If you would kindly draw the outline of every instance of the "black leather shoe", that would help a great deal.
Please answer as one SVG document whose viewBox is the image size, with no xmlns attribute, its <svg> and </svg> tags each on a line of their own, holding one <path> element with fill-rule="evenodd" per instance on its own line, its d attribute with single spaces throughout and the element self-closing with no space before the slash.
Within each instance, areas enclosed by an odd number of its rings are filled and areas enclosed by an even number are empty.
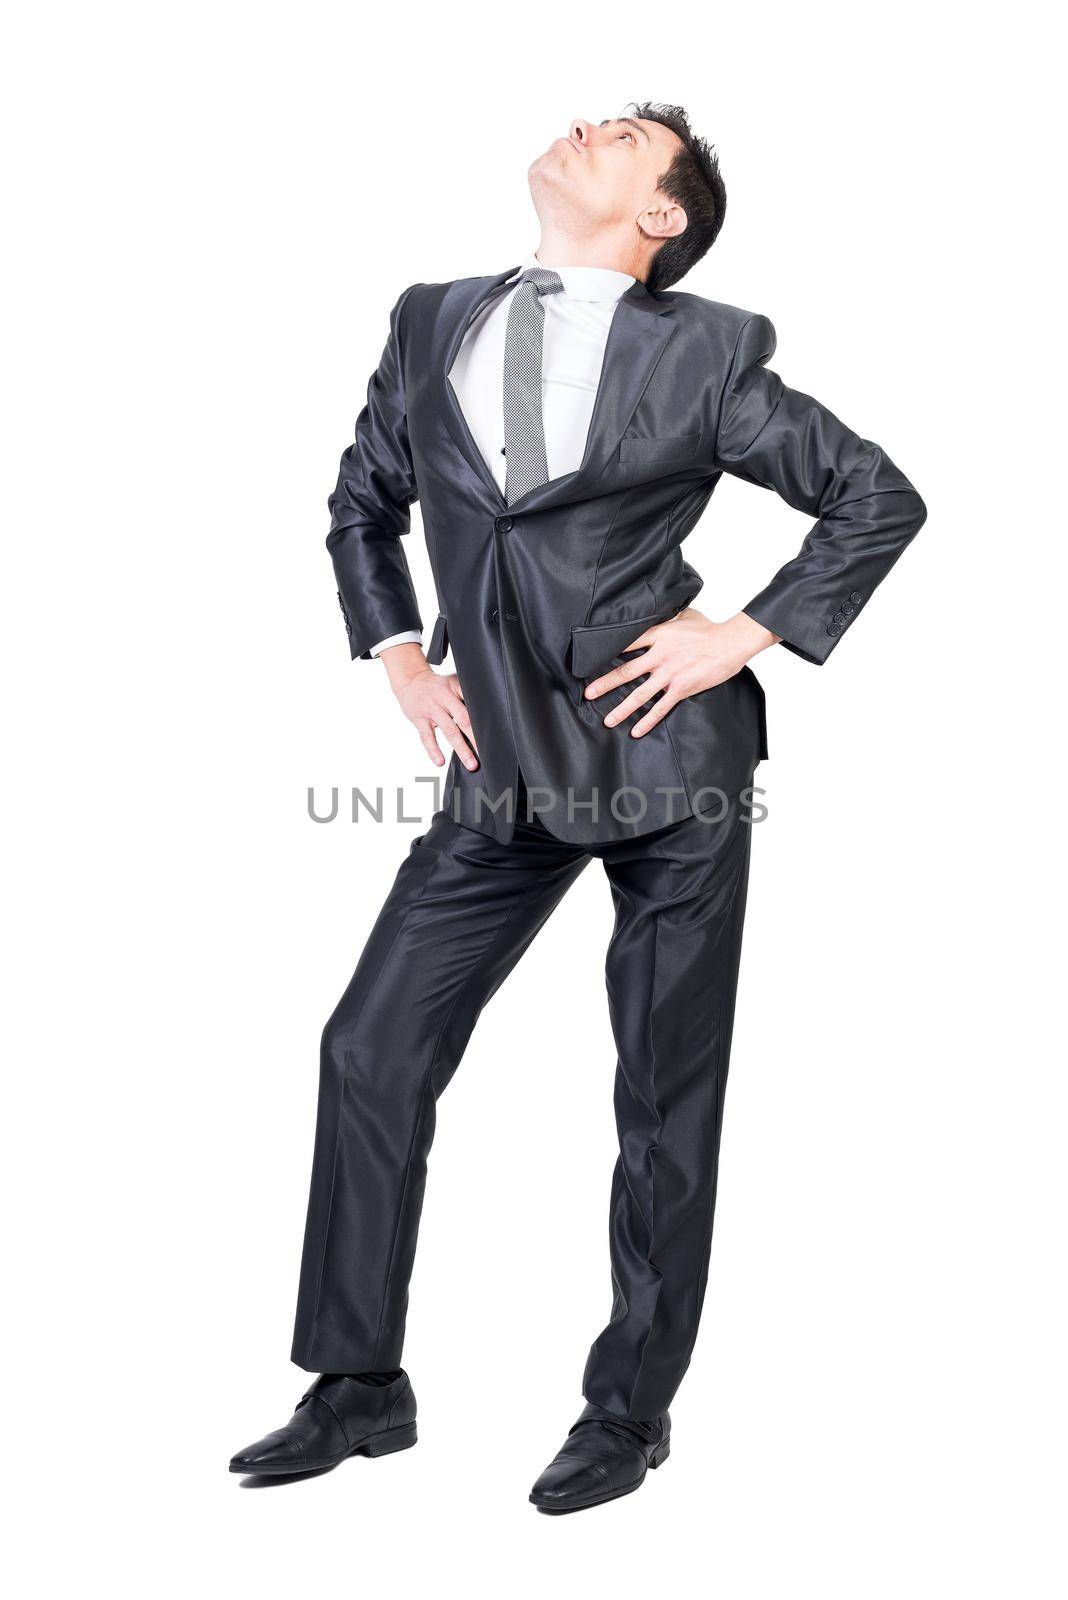
<svg viewBox="0 0 1068 1600">
<path fill-rule="evenodd" d="M 540 1510 L 554 1514 L 588 1508 L 632 1492 L 641 1486 L 648 1468 L 657 1469 L 670 1453 L 670 1415 L 666 1413 L 651 1423 L 625 1420 L 593 1404 L 587 1404 L 559 1453 L 540 1476 L 528 1497 Z"/>
<path fill-rule="evenodd" d="M 310 1472 L 334 1467 L 349 1455 L 379 1456 L 408 1448 L 416 1443 L 416 1402 L 407 1376 L 402 1370 L 394 1380 L 384 1384 L 348 1376 L 322 1375 L 305 1392 L 289 1424 L 237 1453 L 230 1461 L 230 1472 L 261 1476 L 274 1476 Z"/>
</svg>

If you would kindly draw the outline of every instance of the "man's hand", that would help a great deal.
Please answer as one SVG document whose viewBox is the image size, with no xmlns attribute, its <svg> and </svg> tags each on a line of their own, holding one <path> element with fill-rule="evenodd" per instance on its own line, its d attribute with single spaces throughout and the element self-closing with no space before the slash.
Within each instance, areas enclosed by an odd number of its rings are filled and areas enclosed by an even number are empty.
<svg viewBox="0 0 1068 1600">
<path fill-rule="evenodd" d="M 659 700 L 631 730 L 631 737 L 641 737 L 663 719 L 679 701 L 717 685 L 736 675 L 752 657 L 780 639 L 742 612 L 725 623 L 716 623 L 689 607 L 667 622 L 654 625 L 628 646 L 628 650 L 644 649 L 644 653 L 591 683 L 585 690 L 585 698 L 593 700 L 648 673 L 649 677 L 605 717 L 605 727 L 615 727 L 659 694 Z"/>
<path fill-rule="evenodd" d="M 437 674 L 428 664 L 419 645 L 411 642 L 392 646 L 382 651 L 380 657 L 386 668 L 391 687 L 403 712 L 417 729 L 425 749 L 437 766 L 444 766 L 445 758 L 439 746 L 437 734 L 439 729 L 469 771 L 478 768 L 477 748 L 458 678 L 451 674 Z"/>
</svg>

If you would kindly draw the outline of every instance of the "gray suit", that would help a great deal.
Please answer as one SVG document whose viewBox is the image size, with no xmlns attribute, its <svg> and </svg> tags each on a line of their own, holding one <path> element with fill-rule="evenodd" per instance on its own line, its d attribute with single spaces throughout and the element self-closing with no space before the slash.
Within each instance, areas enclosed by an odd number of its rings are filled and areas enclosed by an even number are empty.
<svg viewBox="0 0 1068 1600">
<path fill-rule="evenodd" d="M 764 749 L 762 690 L 750 670 L 679 704 L 642 740 L 602 725 L 610 700 L 586 703 L 581 694 L 642 632 L 692 600 L 702 584 L 680 549 L 724 470 L 771 488 L 817 518 L 801 551 L 745 609 L 808 661 L 824 662 L 924 519 L 923 502 L 885 454 L 765 368 L 775 340 L 768 320 L 685 294 L 629 289 L 616 304 L 585 452 L 579 470 L 538 486 L 508 507 L 474 443 L 446 376 L 470 319 L 517 269 L 493 277 L 408 288 L 394 307 L 391 332 L 332 499 L 331 548 L 353 657 L 390 635 L 422 627 L 400 541 L 418 490 L 440 604 L 430 655 L 438 663 L 450 638 L 480 751 L 481 771 L 469 775 L 454 757 L 444 808 L 412 846 L 323 1037 L 318 1125 L 292 1358 L 308 1370 L 354 1373 L 398 1367 L 437 1099 L 457 1067 L 479 1014 L 590 859 L 602 861 L 617 911 L 605 975 L 618 1057 L 614 1106 L 621 1143 L 608 1212 L 613 1294 L 610 1321 L 591 1346 L 583 1383 L 586 1400 L 616 1415 L 644 1422 L 664 1415 L 691 1357 L 705 1291 L 752 829 L 742 798 Z M 522 779 L 539 800 L 536 817 L 478 805 L 514 795 Z M 493 1271 L 474 1241 L 457 1241 L 458 1256 L 476 1270 Z M 548 1149 L 545 1170 L 558 1183 L 557 1152 Z M 545 1043 L 567 1051 L 566 1030 Z"/>
</svg>

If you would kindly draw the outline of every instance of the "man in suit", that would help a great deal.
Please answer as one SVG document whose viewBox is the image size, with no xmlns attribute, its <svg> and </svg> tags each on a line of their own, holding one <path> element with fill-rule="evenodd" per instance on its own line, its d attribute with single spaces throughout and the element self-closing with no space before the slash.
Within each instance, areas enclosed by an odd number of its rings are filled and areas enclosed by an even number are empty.
<svg viewBox="0 0 1068 1600">
<path fill-rule="evenodd" d="M 724 219 L 725 193 L 716 158 L 679 108 L 645 104 L 597 126 L 579 119 L 529 169 L 541 240 L 524 264 L 493 275 L 405 289 L 332 497 L 329 541 L 352 658 L 379 659 L 432 760 L 442 766 L 439 735 L 453 751 L 440 811 L 409 851 L 323 1039 L 319 1111 L 292 1360 L 317 1376 L 288 1424 L 233 1458 L 233 1471 L 280 1474 L 331 1466 L 350 1453 L 377 1455 L 415 1443 L 415 1401 L 400 1359 L 436 1099 L 457 1067 L 478 1015 L 591 857 L 604 863 L 617 913 L 607 959 L 609 1005 L 618 1053 L 615 1104 L 620 1150 L 610 1197 L 611 1311 L 584 1368 L 585 1409 L 530 1495 L 544 1511 L 577 1510 L 634 1490 L 669 1454 L 671 1401 L 690 1361 L 705 1289 L 751 834 L 753 768 L 766 753 L 763 694 L 747 662 L 777 643 L 813 664 L 825 663 L 926 516 L 920 497 L 883 451 L 767 368 L 776 338 L 768 319 L 671 288 L 711 246 Z M 814 519 L 800 551 L 736 617 L 714 623 L 692 606 L 702 581 L 680 552 L 723 471 L 772 489 Z M 429 653 L 401 542 L 418 497 L 439 600 Z M 434 672 L 451 644 L 457 675 Z"/>
</svg>

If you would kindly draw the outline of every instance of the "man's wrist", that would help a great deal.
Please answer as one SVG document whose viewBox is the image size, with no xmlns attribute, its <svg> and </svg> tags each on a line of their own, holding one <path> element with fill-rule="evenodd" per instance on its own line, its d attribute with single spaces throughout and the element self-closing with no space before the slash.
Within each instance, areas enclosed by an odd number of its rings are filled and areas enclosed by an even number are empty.
<svg viewBox="0 0 1068 1600">
<path fill-rule="evenodd" d="M 413 679 L 423 673 L 431 670 L 420 645 L 413 642 L 403 642 L 382 649 L 378 657 L 385 667 L 393 693 L 398 693 Z"/>
<path fill-rule="evenodd" d="M 727 625 L 731 628 L 738 641 L 747 661 L 764 650 L 781 642 L 781 638 L 751 617 L 743 611 L 736 614 Z"/>
</svg>

